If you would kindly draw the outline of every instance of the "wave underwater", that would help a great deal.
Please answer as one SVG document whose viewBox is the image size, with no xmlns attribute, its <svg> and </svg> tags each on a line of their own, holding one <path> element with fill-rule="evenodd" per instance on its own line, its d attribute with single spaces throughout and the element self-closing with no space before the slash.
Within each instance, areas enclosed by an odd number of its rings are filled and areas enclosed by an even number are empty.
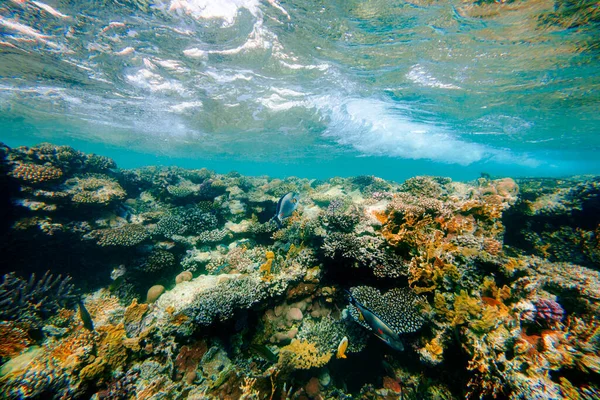
<svg viewBox="0 0 600 400">
<path fill-rule="evenodd" d="M 169 157 L 196 160 L 196 167 L 236 161 L 243 172 L 254 162 L 261 173 L 275 174 L 278 168 L 268 162 L 296 165 L 288 171 L 298 175 L 343 175 L 352 161 L 371 174 L 397 179 L 445 170 L 454 176 L 476 176 L 480 171 L 506 176 L 597 173 L 598 127 L 598 10 L 593 1 L 436 2 L 348 1 L 341 2 L 230 0 L 187 0 L 24 1 L 10 0 L 0 5 L 0 126 L 4 142 L 13 145 L 32 145 L 43 139 L 111 153 L 120 165 L 133 166 L 155 162 L 170 163 Z M 327 165 L 302 174 L 307 165 Z M 132 158 L 130 149 L 141 153 Z"/>
</svg>

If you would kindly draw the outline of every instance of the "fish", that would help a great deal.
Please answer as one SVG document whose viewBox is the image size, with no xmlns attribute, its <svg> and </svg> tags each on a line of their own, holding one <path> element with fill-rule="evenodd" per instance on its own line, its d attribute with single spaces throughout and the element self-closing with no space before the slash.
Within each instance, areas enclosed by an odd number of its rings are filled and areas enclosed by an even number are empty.
<svg viewBox="0 0 600 400">
<path fill-rule="evenodd" d="M 403 343 L 398 334 L 396 333 L 385 323 L 370 310 L 356 301 L 353 305 L 357 310 L 359 318 L 358 322 L 372 331 L 380 339 L 397 351 L 403 351 L 404 347 Z"/>
<path fill-rule="evenodd" d="M 86 329 L 90 331 L 94 331 L 94 328 L 93 321 L 88 311 L 81 300 L 78 303 L 79 311 L 79 315 L 83 323 L 83 325 Z"/>
<path fill-rule="evenodd" d="M 289 192 L 281 197 L 277 204 L 275 216 L 270 220 L 274 220 L 281 229 L 283 220 L 291 216 L 298 206 L 299 194 L 294 192 Z"/>
<path fill-rule="evenodd" d="M 343 337 L 338 346 L 336 354 L 336 358 L 340 359 L 341 358 L 347 358 L 346 354 L 345 353 L 347 349 L 348 345 L 348 337 Z"/>
<path fill-rule="evenodd" d="M 404 351 L 404 345 L 400 335 L 404 333 L 416 332 L 422 326 L 424 321 L 415 306 L 417 298 L 409 289 L 393 289 L 382 295 L 377 288 L 365 286 L 353 287 L 347 292 L 350 297 L 350 304 L 349 308 L 350 314 L 355 321 L 372 332 L 380 339 L 397 351 Z"/>
</svg>

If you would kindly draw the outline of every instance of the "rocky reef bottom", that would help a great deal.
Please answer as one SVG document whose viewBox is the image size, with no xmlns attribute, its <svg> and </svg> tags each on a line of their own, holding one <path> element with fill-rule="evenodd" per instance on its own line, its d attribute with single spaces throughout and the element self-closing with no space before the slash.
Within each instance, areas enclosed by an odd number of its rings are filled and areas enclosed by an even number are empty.
<svg viewBox="0 0 600 400">
<path fill-rule="evenodd" d="M 0 144 L 0 357 L 0 397 L 8 399 L 425 399 L 600 399 L 600 178 L 575 176 L 568 179 L 520 179 L 483 177 L 471 182 L 455 182 L 447 178 L 417 176 L 399 184 L 371 176 L 314 180 L 293 177 L 278 179 L 168 167 L 122 170 L 106 157 L 46 143 L 33 147 L 10 148 Z"/>
</svg>

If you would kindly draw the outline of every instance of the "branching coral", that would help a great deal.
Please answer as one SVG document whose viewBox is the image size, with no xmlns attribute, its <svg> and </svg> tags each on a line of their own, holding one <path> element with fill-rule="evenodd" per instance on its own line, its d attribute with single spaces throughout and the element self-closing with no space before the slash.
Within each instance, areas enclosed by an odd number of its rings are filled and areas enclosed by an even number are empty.
<svg viewBox="0 0 600 400">
<path fill-rule="evenodd" d="M 33 273 L 28 280 L 19 277 L 12 273 L 4 275 L 0 288 L 0 319 L 18 321 L 35 328 L 40 326 L 43 320 L 49 317 L 63 307 L 73 307 L 77 301 L 78 296 L 70 277 L 54 276 L 48 271 L 38 280 Z"/>
</svg>

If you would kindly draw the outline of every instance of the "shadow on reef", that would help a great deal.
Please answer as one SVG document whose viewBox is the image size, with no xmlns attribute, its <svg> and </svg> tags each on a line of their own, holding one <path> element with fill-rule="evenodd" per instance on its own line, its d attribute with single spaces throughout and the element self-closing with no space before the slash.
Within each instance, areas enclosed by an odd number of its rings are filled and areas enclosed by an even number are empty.
<svg viewBox="0 0 600 400">
<path fill-rule="evenodd" d="M 33 147 L 1 148 L 0 177 L 2 210 L 0 308 L 0 397 L 17 399 L 30 398 L 154 399 L 158 397 L 200 399 L 343 399 L 538 398 L 593 398 L 599 396 L 600 298 L 597 179 L 547 180 L 480 179 L 465 183 L 437 177 L 414 177 L 398 185 L 369 175 L 320 181 L 291 177 L 282 179 L 170 167 L 121 170 L 108 158 L 48 143 Z M 271 221 L 279 200 L 292 191 L 300 195 L 280 227 Z"/>
<path fill-rule="evenodd" d="M 521 192 L 519 199 L 515 205 L 503 215 L 503 221 L 506 227 L 505 244 L 524 250 L 528 253 L 547 258 L 552 261 L 572 262 L 578 264 L 597 268 L 600 264 L 599 240 L 600 212 L 600 180 L 597 178 L 564 180 L 566 179 L 517 179 Z"/>
</svg>

